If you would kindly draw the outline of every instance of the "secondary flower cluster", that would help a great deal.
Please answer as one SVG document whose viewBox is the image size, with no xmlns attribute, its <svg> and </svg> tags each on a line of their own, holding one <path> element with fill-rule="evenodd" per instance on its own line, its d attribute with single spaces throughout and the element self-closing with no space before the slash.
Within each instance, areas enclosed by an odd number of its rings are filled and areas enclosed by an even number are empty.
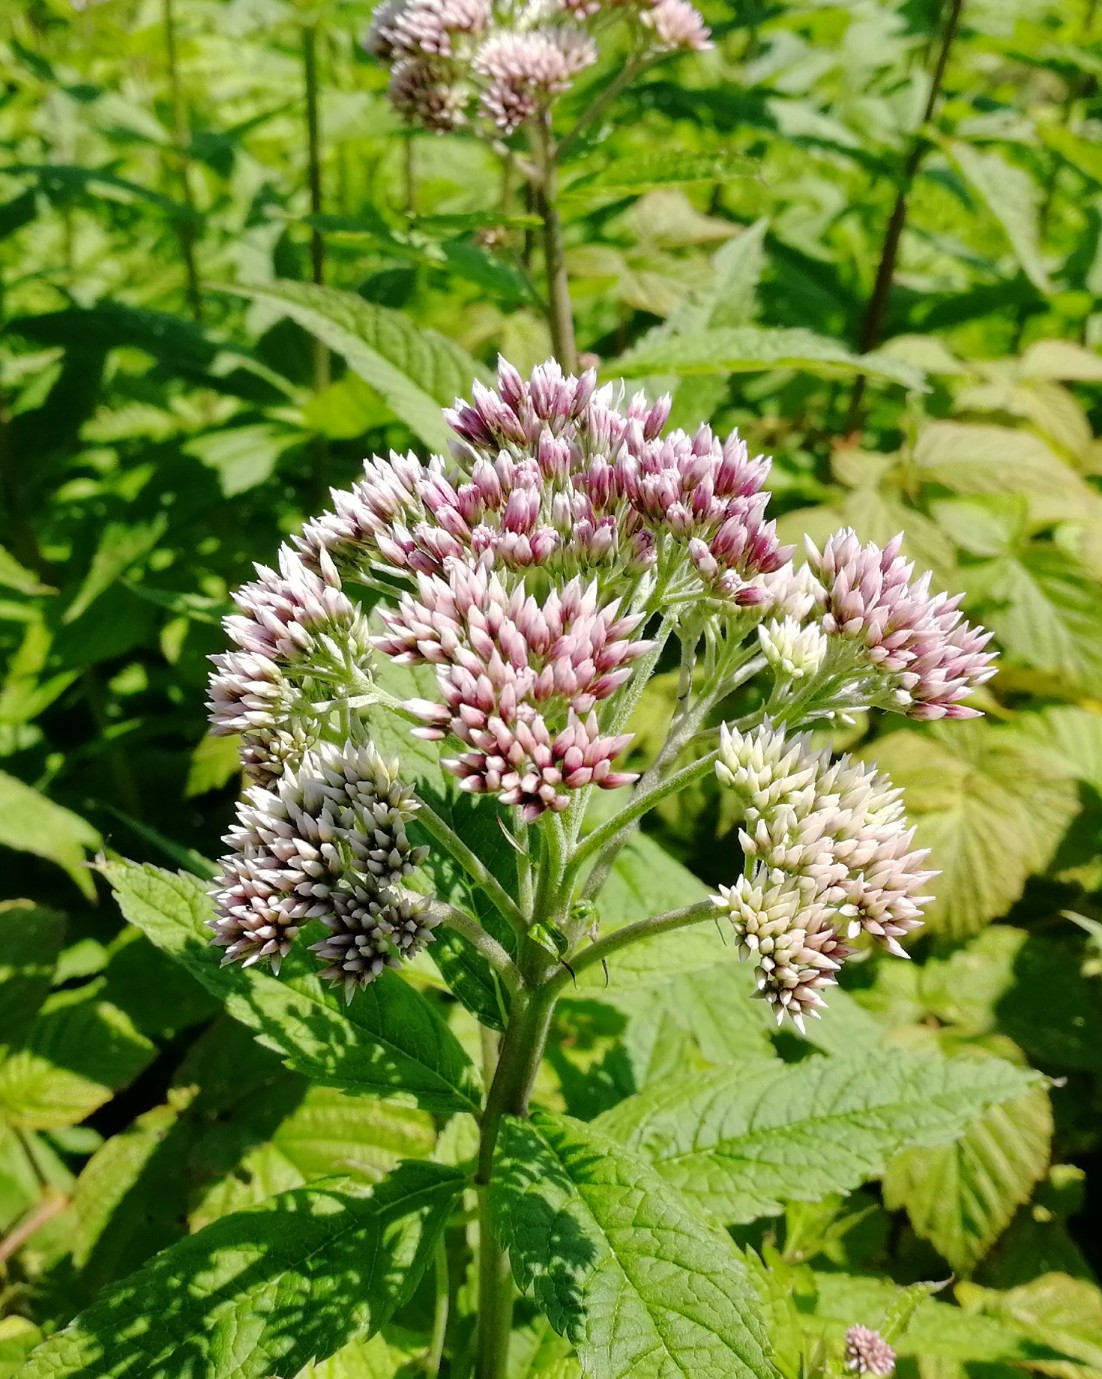
<svg viewBox="0 0 1102 1379">
<path fill-rule="evenodd" d="M 371 744 L 340 746 L 324 743 L 308 751 L 297 766 L 286 769 L 273 790 L 255 786 L 247 791 L 236 822 L 225 840 L 231 850 L 222 860 L 213 891 L 216 903 L 215 944 L 226 949 L 224 961 L 240 960 L 245 966 L 266 958 L 276 971 L 304 923 L 319 918 L 331 932 L 312 948 L 327 965 L 321 976 L 344 985 L 348 994 L 430 941 L 432 924 L 423 899 L 400 884 L 428 850 L 411 846 L 404 828 L 416 809 L 411 790 L 396 778 L 396 765 L 385 764 Z"/>
<path fill-rule="evenodd" d="M 963 621 L 959 608 L 962 596 L 931 595 L 929 572 L 912 582 L 913 564 L 899 556 L 903 536 L 897 536 L 883 549 L 871 543 L 862 547 L 854 531 L 843 528 L 826 542 L 821 553 L 809 540 L 809 566 L 817 581 L 816 600 L 826 634 L 852 645 L 889 686 L 899 707 L 910 717 L 921 720 L 976 717 L 978 711 L 960 702 L 995 673 L 993 654 L 985 650 L 992 634 Z"/>
<path fill-rule="evenodd" d="M 684 0 L 499 0 L 383 0 L 376 10 L 364 44 L 369 52 L 390 68 L 389 99 L 406 121 L 440 133 L 470 124 L 507 136 L 548 109 L 554 99 L 570 88 L 577 75 L 597 61 L 596 33 L 615 14 L 627 20 L 634 34 L 636 49 L 649 55 L 708 46 L 708 32 L 694 6 Z"/>
<path fill-rule="evenodd" d="M 852 951 L 846 942 L 865 932 L 896 956 L 907 956 L 899 940 L 921 924 L 922 907 L 929 897 L 920 893 L 935 873 L 922 869 L 928 851 L 912 847 L 914 830 L 907 826 L 898 790 L 884 776 L 846 756 L 832 761 L 828 751 L 813 752 L 805 736 L 787 740 L 783 730 L 765 726 L 744 735 L 723 729 L 716 771 L 719 779 L 737 793 L 744 808 L 744 826 L 739 833 L 747 868 L 731 887 L 722 886 L 714 902 L 730 916 L 743 958 L 754 956 L 759 994 L 774 1006 L 779 1022 L 787 1013 L 798 1026 L 824 1004 L 821 994 Z"/>
</svg>

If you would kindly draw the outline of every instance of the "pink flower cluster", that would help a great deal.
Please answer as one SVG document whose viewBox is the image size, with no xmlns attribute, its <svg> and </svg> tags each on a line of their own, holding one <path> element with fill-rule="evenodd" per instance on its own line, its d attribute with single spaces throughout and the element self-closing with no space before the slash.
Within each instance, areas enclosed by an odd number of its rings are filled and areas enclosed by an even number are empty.
<svg viewBox="0 0 1102 1379">
<path fill-rule="evenodd" d="M 862 547 L 854 531 L 843 528 L 826 542 L 821 553 L 808 541 L 810 568 L 818 582 L 817 600 L 826 634 L 855 643 L 869 664 L 889 679 L 903 713 L 920 720 L 975 717 L 979 711 L 960 702 L 995 674 L 994 654 L 986 649 L 992 634 L 965 621 L 959 611 L 961 596 L 931 595 L 929 572 L 912 582 L 913 564 L 900 557 L 901 535 L 882 549 L 871 543 Z"/>
<path fill-rule="evenodd" d="M 579 573 L 595 576 L 603 592 L 637 586 L 640 573 L 655 572 L 670 603 L 708 595 L 729 606 L 756 605 L 770 601 L 759 576 L 783 568 L 792 552 L 777 542 L 774 523 L 766 520 L 768 460 L 751 457 L 737 432 L 722 440 L 708 426 L 661 435 L 671 407 L 668 396 L 652 404 L 640 393 L 619 411 L 611 387 L 597 389 L 594 372 L 565 377 L 555 360 L 537 367 L 528 381 L 502 359 L 496 391 L 475 383 L 471 403 L 459 402 L 445 414 L 456 435 L 454 466 L 434 456 L 426 469 L 411 455 L 368 460 L 365 480 L 349 491 L 334 493 L 334 510 L 308 524 L 298 542 L 305 559 L 312 563 L 326 553 L 363 570 L 396 566 L 420 573 L 441 573 L 448 556 L 467 561 L 486 555 L 497 568 L 517 572 L 539 568 L 560 579 Z"/>
<path fill-rule="evenodd" d="M 898 940 L 922 924 L 922 909 L 929 897 L 920 893 L 936 873 L 923 869 L 928 850 L 913 848 L 914 830 L 907 825 L 898 789 L 875 770 L 844 756 L 832 762 L 829 752 L 813 752 L 805 738 L 787 739 L 782 731 L 766 726 L 745 735 L 723 729 L 716 775 L 742 798 L 745 823 L 739 835 L 748 870 L 730 887 L 721 887 L 716 903 L 730 915 L 744 956 L 755 955 L 759 991 L 776 1009 L 779 1020 L 787 1013 L 798 1025 L 823 1004 L 821 994 L 851 951 L 846 943 L 864 932 L 896 956 L 908 956 Z"/>
<path fill-rule="evenodd" d="M 640 51 L 656 53 L 707 48 L 708 30 L 689 0 L 548 0 L 500 0 L 496 5 L 489 0 L 383 0 L 376 10 L 364 44 L 368 51 L 391 69 L 389 96 L 396 111 L 406 120 L 439 133 L 466 125 L 484 125 L 497 134 L 508 135 L 547 110 L 556 97 L 569 89 L 578 74 L 598 61 L 593 34 L 604 10 L 617 10 L 631 25 Z"/>
<path fill-rule="evenodd" d="M 417 595 L 405 594 L 395 610 L 380 613 L 389 633 L 374 639 L 375 647 L 401 663 L 434 665 L 442 702 L 410 701 L 427 725 L 419 734 L 433 739 L 451 734 L 470 748 L 459 757 L 445 761 L 467 792 L 496 794 L 505 804 L 518 805 L 527 820 L 568 807 L 569 792 L 592 784 L 608 789 L 630 783 L 635 776 L 612 770 L 612 762 L 630 740 L 630 735 L 602 734 L 595 710 L 631 676 L 631 664 L 651 648 L 651 642 L 629 639 L 642 620 L 641 615 L 620 616 L 618 601 L 601 606 L 596 587 L 575 578 L 540 602 L 519 587 L 510 594 L 484 558 L 471 565 L 449 557 L 444 575 L 419 576 Z"/>
<path fill-rule="evenodd" d="M 242 762 L 249 782 L 267 786 L 279 777 L 286 761 L 302 754 L 313 738 L 301 691 L 302 681 L 317 676 L 323 661 L 344 661 L 366 637 L 362 616 L 343 590 L 335 565 L 323 552 L 314 564 L 307 566 L 292 548 L 285 546 L 280 551 L 277 569 L 257 566 L 257 580 L 245 585 L 232 596 L 239 611 L 223 620 L 224 629 L 239 649 L 211 657 L 216 670 L 210 680 L 208 706 L 213 734 L 242 736 Z"/>
</svg>

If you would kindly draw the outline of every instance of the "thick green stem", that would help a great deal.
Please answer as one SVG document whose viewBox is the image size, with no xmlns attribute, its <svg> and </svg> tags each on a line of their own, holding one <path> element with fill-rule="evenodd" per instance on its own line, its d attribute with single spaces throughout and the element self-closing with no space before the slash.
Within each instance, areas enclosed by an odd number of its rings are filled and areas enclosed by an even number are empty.
<svg viewBox="0 0 1102 1379">
<path fill-rule="evenodd" d="M 514 1299 L 514 1290 L 507 1253 L 494 1227 L 489 1195 L 495 1150 L 503 1118 L 507 1115 L 526 1116 L 530 1095 L 543 1056 L 554 1005 L 554 993 L 549 982 L 521 994 L 514 1000 L 509 1028 L 504 1037 L 482 1119 L 478 1165 L 476 1179 L 479 1201 L 479 1300 L 475 1379 L 503 1379 L 507 1365 Z M 539 965 L 542 955 L 539 949 L 529 958 Z"/>
<path fill-rule="evenodd" d="M 502 915 L 507 919 L 522 933 L 527 929 L 527 919 L 501 884 L 462 839 L 455 832 L 428 804 L 420 800 L 416 819 L 431 836 L 447 850 L 477 885 L 483 889 Z"/>
<path fill-rule="evenodd" d="M 549 112 L 545 110 L 535 131 L 536 155 L 539 175 L 534 186 L 536 210 L 542 220 L 548 307 L 548 321 L 554 354 L 566 373 L 577 373 L 577 356 L 573 318 L 563 244 L 561 221 L 557 207 L 557 175 L 556 156 Z"/>
<path fill-rule="evenodd" d="M 617 850 L 630 835 L 638 821 L 665 799 L 701 779 L 711 771 L 718 756 L 718 748 L 646 790 L 635 795 L 625 809 L 589 834 L 568 863 L 566 874 L 568 878 L 575 876 L 592 858 L 600 857 L 600 862 L 604 863 L 603 850 L 615 844 Z M 588 896 L 594 893 L 588 884 L 586 889 Z"/>
<path fill-rule="evenodd" d="M 507 951 L 479 924 L 454 906 L 433 898 L 426 907 L 426 913 L 438 922 L 450 927 L 470 942 L 498 973 L 511 991 L 516 989 L 518 977 L 517 970 Z"/>
</svg>

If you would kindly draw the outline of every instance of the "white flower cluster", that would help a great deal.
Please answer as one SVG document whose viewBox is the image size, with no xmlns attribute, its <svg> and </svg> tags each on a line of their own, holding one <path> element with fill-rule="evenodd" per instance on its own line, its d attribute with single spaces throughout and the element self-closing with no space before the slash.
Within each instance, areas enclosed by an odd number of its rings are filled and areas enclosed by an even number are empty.
<svg viewBox="0 0 1102 1379">
<path fill-rule="evenodd" d="M 832 761 L 829 752 L 814 752 L 806 736 L 788 740 L 782 730 L 766 726 L 744 734 L 723 729 L 716 776 L 740 796 L 745 815 L 740 837 L 747 869 L 732 886 L 722 886 L 714 903 L 730 916 L 743 957 L 755 957 L 759 993 L 775 1007 L 779 1021 L 787 1014 L 801 1029 L 804 1015 L 817 1016 L 822 988 L 830 984 L 851 950 L 847 943 L 865 932 L 897 956 L 907 956 L 899 940 L 922 923 L 922 907 L 930 898 L 920 893 L 935 873 L 922 869 L 927 850 L 913 848 L 914 829 L 907 827 L 899 792 L 886 777 L 846 756 Z"/>
</svg>

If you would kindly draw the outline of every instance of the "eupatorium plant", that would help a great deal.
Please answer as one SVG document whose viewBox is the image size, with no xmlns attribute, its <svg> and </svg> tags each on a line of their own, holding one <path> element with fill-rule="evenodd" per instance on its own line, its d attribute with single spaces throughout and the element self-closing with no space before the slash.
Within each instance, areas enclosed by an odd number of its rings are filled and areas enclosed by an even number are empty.
<svg viewBox="0 0 1102 1379">
<path fill-rule="evenodd" d="M 884 550 L 843 530 L 801 559 L 779 541 L 767 511 L 769 461 L 750 455 L 740 436 L 666 429 L 670 399 L 649 400 L 545 362 L 526 378 L 502 360 L 495 389 L 479 385 L 445 414 L 453 434 L 450 456 L 372 456 L 361 479 L 312 520 L 235 597 L 238 611 L 225 622 L 236 648 L 216 657 L 209 704 L 216 733 L 240 734 L 247 788 L 214 887 L 214 940 L 228 962 L 279 964 L 294 943 L 307 943 L 348 999 L 452 928 L 499 981 L 508 1014 L 482 1117 L 477 1179 L 482 1197 L 478 1375 L 499 1375 L 510 1323 L 501 1226 L 487 1209 L 503 1117 L 525 1115 L 556 999 L 586 968 L 604 962 L 614 982 L 618 952 L 651 936 L 708 920 L 727 930 L 755 971 L 757 995 L 801 1030 L 854 950 L 870 943 L 905 958 L 904 940 L 920 923 L 931 871 L 889 779 L 856 759 L 831 755 L 829 730 L 859 709 L 878 708 L 920 719 L 968 717 L 967 696 L 994 672 L 987 634 L 964 621 L 955 598 L 933 593 L 891 542 Z M 608 932 L 601 923 L 601 890 L 620 849 L 651 808 L 713 772 L 743 820 L 726 882 L 712 898 Z M 398 720 L 408 741 L 434 741 L 458 791 L 488 797 L 518 860 L 515 890 L 489 868 L 398 760 L 384 760 L 374 740 Z M 663 747 L 648 761 L 632 761 L 631 714 L 664 655 L 680 664 L 679 693 Z M 886 1373 L 891 1348 L 860 1326 L 848 1333 L 847 1365 L 861 1373 Z M 464 907 L 441 879 L 444 854 L 483 901 Z M 744 716 L 717 723 L 721 708 L 741 688 Z M 434 848 L 410 841 L 419 827 Z M 321 938 L 300 932 L 320 920 Z"/>
</svg>

